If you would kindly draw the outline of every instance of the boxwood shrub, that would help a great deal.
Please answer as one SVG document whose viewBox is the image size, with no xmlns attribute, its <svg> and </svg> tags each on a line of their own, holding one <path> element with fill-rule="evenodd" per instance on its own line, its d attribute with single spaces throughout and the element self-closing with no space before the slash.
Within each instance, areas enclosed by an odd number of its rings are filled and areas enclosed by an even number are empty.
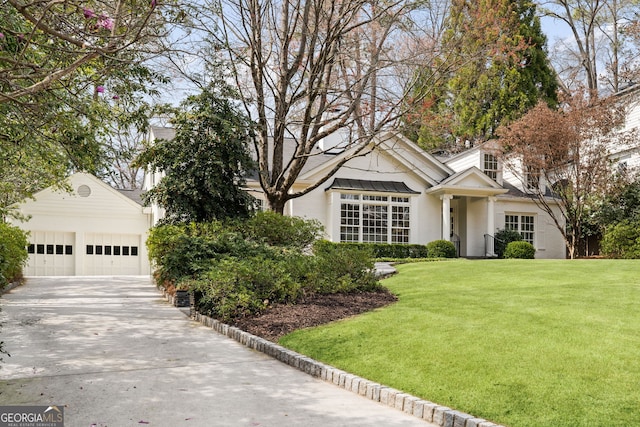
<svg viewBox="0 0 640 427">
<path fill-rule="evenodd" d="M 530 243 L 525 241 L 514 241 L 509 243 L 508 243 L 504 252 L 504 258 L 530 259 L 535 259 L 535 250 L 534 246 Z"/>
<path fill-rule="evenodd" d="M 438 240 L 430 242 L 426 245 L 429 258 L 457 258 L 457 251 L 455 245 L 451 241 L 445 240 Z"/>
</svg>

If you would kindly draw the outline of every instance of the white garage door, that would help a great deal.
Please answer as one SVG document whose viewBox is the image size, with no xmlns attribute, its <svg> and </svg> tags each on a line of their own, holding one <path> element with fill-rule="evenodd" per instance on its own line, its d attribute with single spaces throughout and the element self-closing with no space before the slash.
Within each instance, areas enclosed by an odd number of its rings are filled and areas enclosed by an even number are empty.
<svg viewBox="0 0 640 427">
<path fill-rule="evenodd" d="M 85 236 L 85 243 L 83 259 L 85 275 L 137 275 L 141 274 L 141 266 L 140 253 L 141 235 L 87 233 Z"/>
<path fill-rule="evenodd" d="M 75 234 L 70 232 L 32 231 L 30 234 L 30 243 L 28 246 L 28 264 L 24 270 L 25 276 L 69 276 L 75 274 Z"/>
</svg>

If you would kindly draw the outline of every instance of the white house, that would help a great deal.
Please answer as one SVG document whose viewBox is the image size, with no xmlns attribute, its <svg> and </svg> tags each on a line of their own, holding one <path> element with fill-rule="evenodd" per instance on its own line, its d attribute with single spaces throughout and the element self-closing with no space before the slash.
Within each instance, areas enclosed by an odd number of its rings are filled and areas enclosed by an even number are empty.
<svg viewBox="0 0 640 427">
<path fill-rule="evenodd" d="M 532 198 L 517 188 L 517 183 L 507 182 L 498 161 L 479 146 L 449 159 L 436 158 L 402 136 L 395 134 L 383 134 L 377 139 L 375 148 L 369 155 L 351 159 L 333 176 L 322 185 L 304 196 L 288 201 L 284 211 L 289 215 L 319 220 L 324 226 L 329 240 L 339 242 L 372 242 L 425 244 L 438 239 L 452 240 L 459 244 L 460 255 L 467 257 L 482 257 L 493 254 L 491 242 L 485 235 L 493 236 L 498 229 L 508 228 L 517 230 L 536 247 L 537 258 L 565 258 L 565 247 L 562 237 L 547 214 L 536 206 Z M 293 190 L 305 188 L 319 179 L 348 153 L 340 150 L 330 150 L 318 150 L 310 156 L 309 161 L 296 182 Z M 151 138 L 173 138 L 173 130 L 166 128 L 152 128 Z M 258 182 L 250 179 L 247 184 L 251 193 L 259 200 L 265 200 Z M 149 187 L 160 178 L 160 174 L 149 174 L 145 185 Z M 154 208 L 154 222 L 161 218 L 161 212 Z"/>
<path fill-rule="evenodd" d="M 152 217 L 150 209 L 142 207 L 138 192 L 116 190 L 92 175 L 84 173 L 76 173 L 69 178 L 70 192 L 48 188 L 35 194 L 34 199 L 27 201 L 20 206 L 20 213 L 30 218 L 27 222 L 13 221 L 15 225 L 29 232 L 28 263 L 24 271 L 25 276 L 126 275 L 150 275 L 150 265 L 145 244 Z"/>
</svg>

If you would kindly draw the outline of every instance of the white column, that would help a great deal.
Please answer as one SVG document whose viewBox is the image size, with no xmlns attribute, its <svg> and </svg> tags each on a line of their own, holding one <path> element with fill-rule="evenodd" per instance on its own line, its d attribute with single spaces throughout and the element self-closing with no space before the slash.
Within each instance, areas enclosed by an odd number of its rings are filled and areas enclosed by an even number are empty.
<svg viewBox="0 0 640 427">
<path fill-rule="evenodd" d="M 494 235 L 495 233 L 495 207 L 496 197 L 492 196 L 489 196 L 487 206 L 487 234 Z"/>
<path fill-rule="evenodd" d="M 442 240 L 450 240 L 451 228 L 451 222 L 450 201 L 454 196 L 449 194 L 445 194 L 441 196 L 442 204 Z"/>
<path fill-rule="evenodd" d="M 487 199 L 487 234 L 494 236 L 495 234 L 495 205 L 496 197 L 490 195 Z M 495 256 L 495 249 L 493 245 L 494 241 L 490 238 L 490 247 L 486 248 L 487 254 L 486 252 L 485 256 Z"/>
</svg>

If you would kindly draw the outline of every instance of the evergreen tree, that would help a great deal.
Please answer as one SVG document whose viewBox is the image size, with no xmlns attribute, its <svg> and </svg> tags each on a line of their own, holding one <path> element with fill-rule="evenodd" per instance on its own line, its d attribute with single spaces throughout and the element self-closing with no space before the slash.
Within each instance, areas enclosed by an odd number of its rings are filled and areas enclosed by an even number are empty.
<svg viewBox="0 0 640 427">
<path fill-rule="evenodd" d="M 482 140 L 494 137 L 497 128 L 519 118 L 541 100 L 552 106 L 557 105 L 557 88 L 556 77 L 548 62 L 546 48 L 546 38 L 542 31 L 535 4 L 528 0 L 453 0 L 442 50 L 453 52 L 457 63 L 461 65 L 450 71 L 442 95 L 419 114 L 424 118 L 417 141 L 427 149 L 458 140 Z"/>
<path fill-rule="evenodd" d="M 166 221 L 175 223 L 184 222 L 202 222 L 218 219 L 248 217 L 255 200 L 244 190 L 245 176 L 254 166 L 248 148 L 251 139 L 251 125 L 245 115 L 238 111 L 229 88 L 223 83 L 217 85 L 213 83 L 197 95 L 191 96 L 182 103 L 182 109 L 173 121 L 176 129 L 176 136 L 171 140 L 161 140 L 146 148 L 137 159 L 136 163 L 166 174 L 155 187 L 145 194 L 145 202 L 156 202 L 166 210 Z"/>
</svg>

